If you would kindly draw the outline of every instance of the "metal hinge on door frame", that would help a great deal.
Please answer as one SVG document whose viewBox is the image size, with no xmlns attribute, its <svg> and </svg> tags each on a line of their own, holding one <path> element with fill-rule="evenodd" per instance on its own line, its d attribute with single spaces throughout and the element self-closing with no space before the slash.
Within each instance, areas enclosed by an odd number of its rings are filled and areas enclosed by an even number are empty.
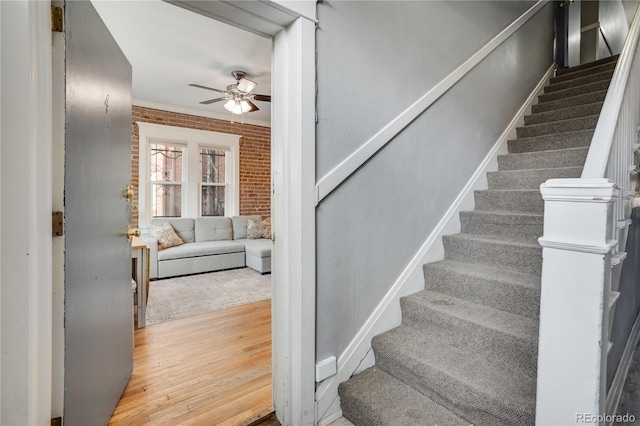
<svg viewBox="0 0 640 426">
<path fill-rule="evenodd" d="M 52 214 L 52 237 L 60 236 L 64 236 L 64 216 L 63 212 L 59 211 L 54 211 Z"/>
<path fill-rule="evenodd" d="M 53 32 L 64 32 L 64 11 L 62 7 L 55 6 L 51 5 L 51 23 Z"/>
</svg>

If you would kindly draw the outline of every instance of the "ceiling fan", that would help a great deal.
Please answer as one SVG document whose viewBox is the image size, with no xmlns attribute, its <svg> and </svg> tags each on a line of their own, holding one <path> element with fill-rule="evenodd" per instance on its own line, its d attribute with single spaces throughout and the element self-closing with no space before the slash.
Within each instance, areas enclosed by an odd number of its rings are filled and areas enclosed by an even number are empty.
<svg viewBox="0 0 640 426">
<path fill-rule="evenodd" d="M 252 90 L 257 86 L 257 83 L 246 78 L 246 72 L 242 71 L 232 71 L 231 74 L 236 80 L 236 84 L 227 85 L 226 90 L 217 89 L 197 84 L 188 84 L 190 86 L 222 93 L 224 96 L 200 102 L 200 104 L 210 104 L 222 101 L 227 101 L 224 105 L 225 109 L 235 114 L 240 114 L 260 110 L 252 101 L 260 101 L 271 102 L 271 95 L 251 94 Z"/>
</svg>

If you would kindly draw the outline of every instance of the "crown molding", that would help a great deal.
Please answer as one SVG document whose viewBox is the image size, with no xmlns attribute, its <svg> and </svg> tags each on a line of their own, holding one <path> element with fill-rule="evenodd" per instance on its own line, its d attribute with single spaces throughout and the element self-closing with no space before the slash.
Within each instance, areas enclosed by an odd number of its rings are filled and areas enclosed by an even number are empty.
<svg viewBox="0 0 640 426">
<path fill-rule="evenodd" d="M 229 115 L 212 112 L 203 111 L 198 109 L 179 106 L 141 99 L 133 98 L 131 103 L 136 106 L 155 109 L 172 112 L 209 118 L 230 122 Z M 239 120 L 233 122 L 236 123 L 247 124 L 265 127 L 271 127 L 271 123 L 268 121 L 252 119 L 245 116 Z"/>
</svg>

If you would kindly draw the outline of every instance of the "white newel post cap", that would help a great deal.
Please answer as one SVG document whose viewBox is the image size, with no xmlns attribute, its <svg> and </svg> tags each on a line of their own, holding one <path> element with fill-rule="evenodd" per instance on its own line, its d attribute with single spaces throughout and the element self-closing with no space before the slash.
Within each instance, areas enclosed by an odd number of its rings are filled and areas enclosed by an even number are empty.
<svg viewBox="0 0 640 426">
<path fill-rule="evenodd" d="M 620 189 L 613 181 L 606 179 L 551 179 L 539 186 L 545 203 L 544 230 L 543 237 L 538 240 L 543 247 L 565 248 L 570 250 L 604 254 L 609 252 L 615 244 L 612 228 L 604 225 L 610 221 L 613 209 L 613 202 L 619 197 Z"/>
</svg>

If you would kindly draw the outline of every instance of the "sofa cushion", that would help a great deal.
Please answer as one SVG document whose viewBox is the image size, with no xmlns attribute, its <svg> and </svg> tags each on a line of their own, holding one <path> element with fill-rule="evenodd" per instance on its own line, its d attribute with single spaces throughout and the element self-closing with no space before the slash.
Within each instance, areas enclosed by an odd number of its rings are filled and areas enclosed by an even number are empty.
<svg viewBox="0 0 640 426">
<path fill-rule="evenodd" d="M 226 240 L 232 240 L 233 235 L 233 231 L 231 218 L 227 217 L 200 217 L 195 219 L 195 242 Z"/>
<path fill-rule="evenodd" d="M 246 239 L 238 242 L 242 242 L 245 246 L 245 252 L 249 255 L 260 257 L 260 258 L 271 257 L 272 243 L 271 239 Z"/>
<path fill-rule="evenodd" d="M 248 216 L 232 216 L 233 230 L 233 240 L 243 239 L 247 239 L 247 228 L 249 219 L 257 220 L 261 220 L 263 218 L 259 215 L 252 215 Z"/>
<path fill-rule="evenodd" d="M 166 222 L 161 226 L 150 225 L 149 228 L 150 235 L 156 239 L 158 243 L 158 249 L 161 250 L 172 247 L 177 246 L 184 244 L 184 242 L 176 233 L 170 223 Z"/>
<path fill-rule="evenodd" d="M 193 242 L 195 241 L 194 228 L 194 218 L 157 218 L 151 220 L 150 225 L 162 226 L 166 222 L 170 223 L 176 232 L 179 237 L 186 243 Z"/>
<path fill-rule="evenodd" d="M 179 246 L 166 249 L 158 253 L 158 260 L 161 261 L 166 260 L 205 256 L 223 254 L 243 252 L 245 248 L 244 244 L 228 240 L 226 241 L 210 241 L 190 243 Z"/>
</svg>

